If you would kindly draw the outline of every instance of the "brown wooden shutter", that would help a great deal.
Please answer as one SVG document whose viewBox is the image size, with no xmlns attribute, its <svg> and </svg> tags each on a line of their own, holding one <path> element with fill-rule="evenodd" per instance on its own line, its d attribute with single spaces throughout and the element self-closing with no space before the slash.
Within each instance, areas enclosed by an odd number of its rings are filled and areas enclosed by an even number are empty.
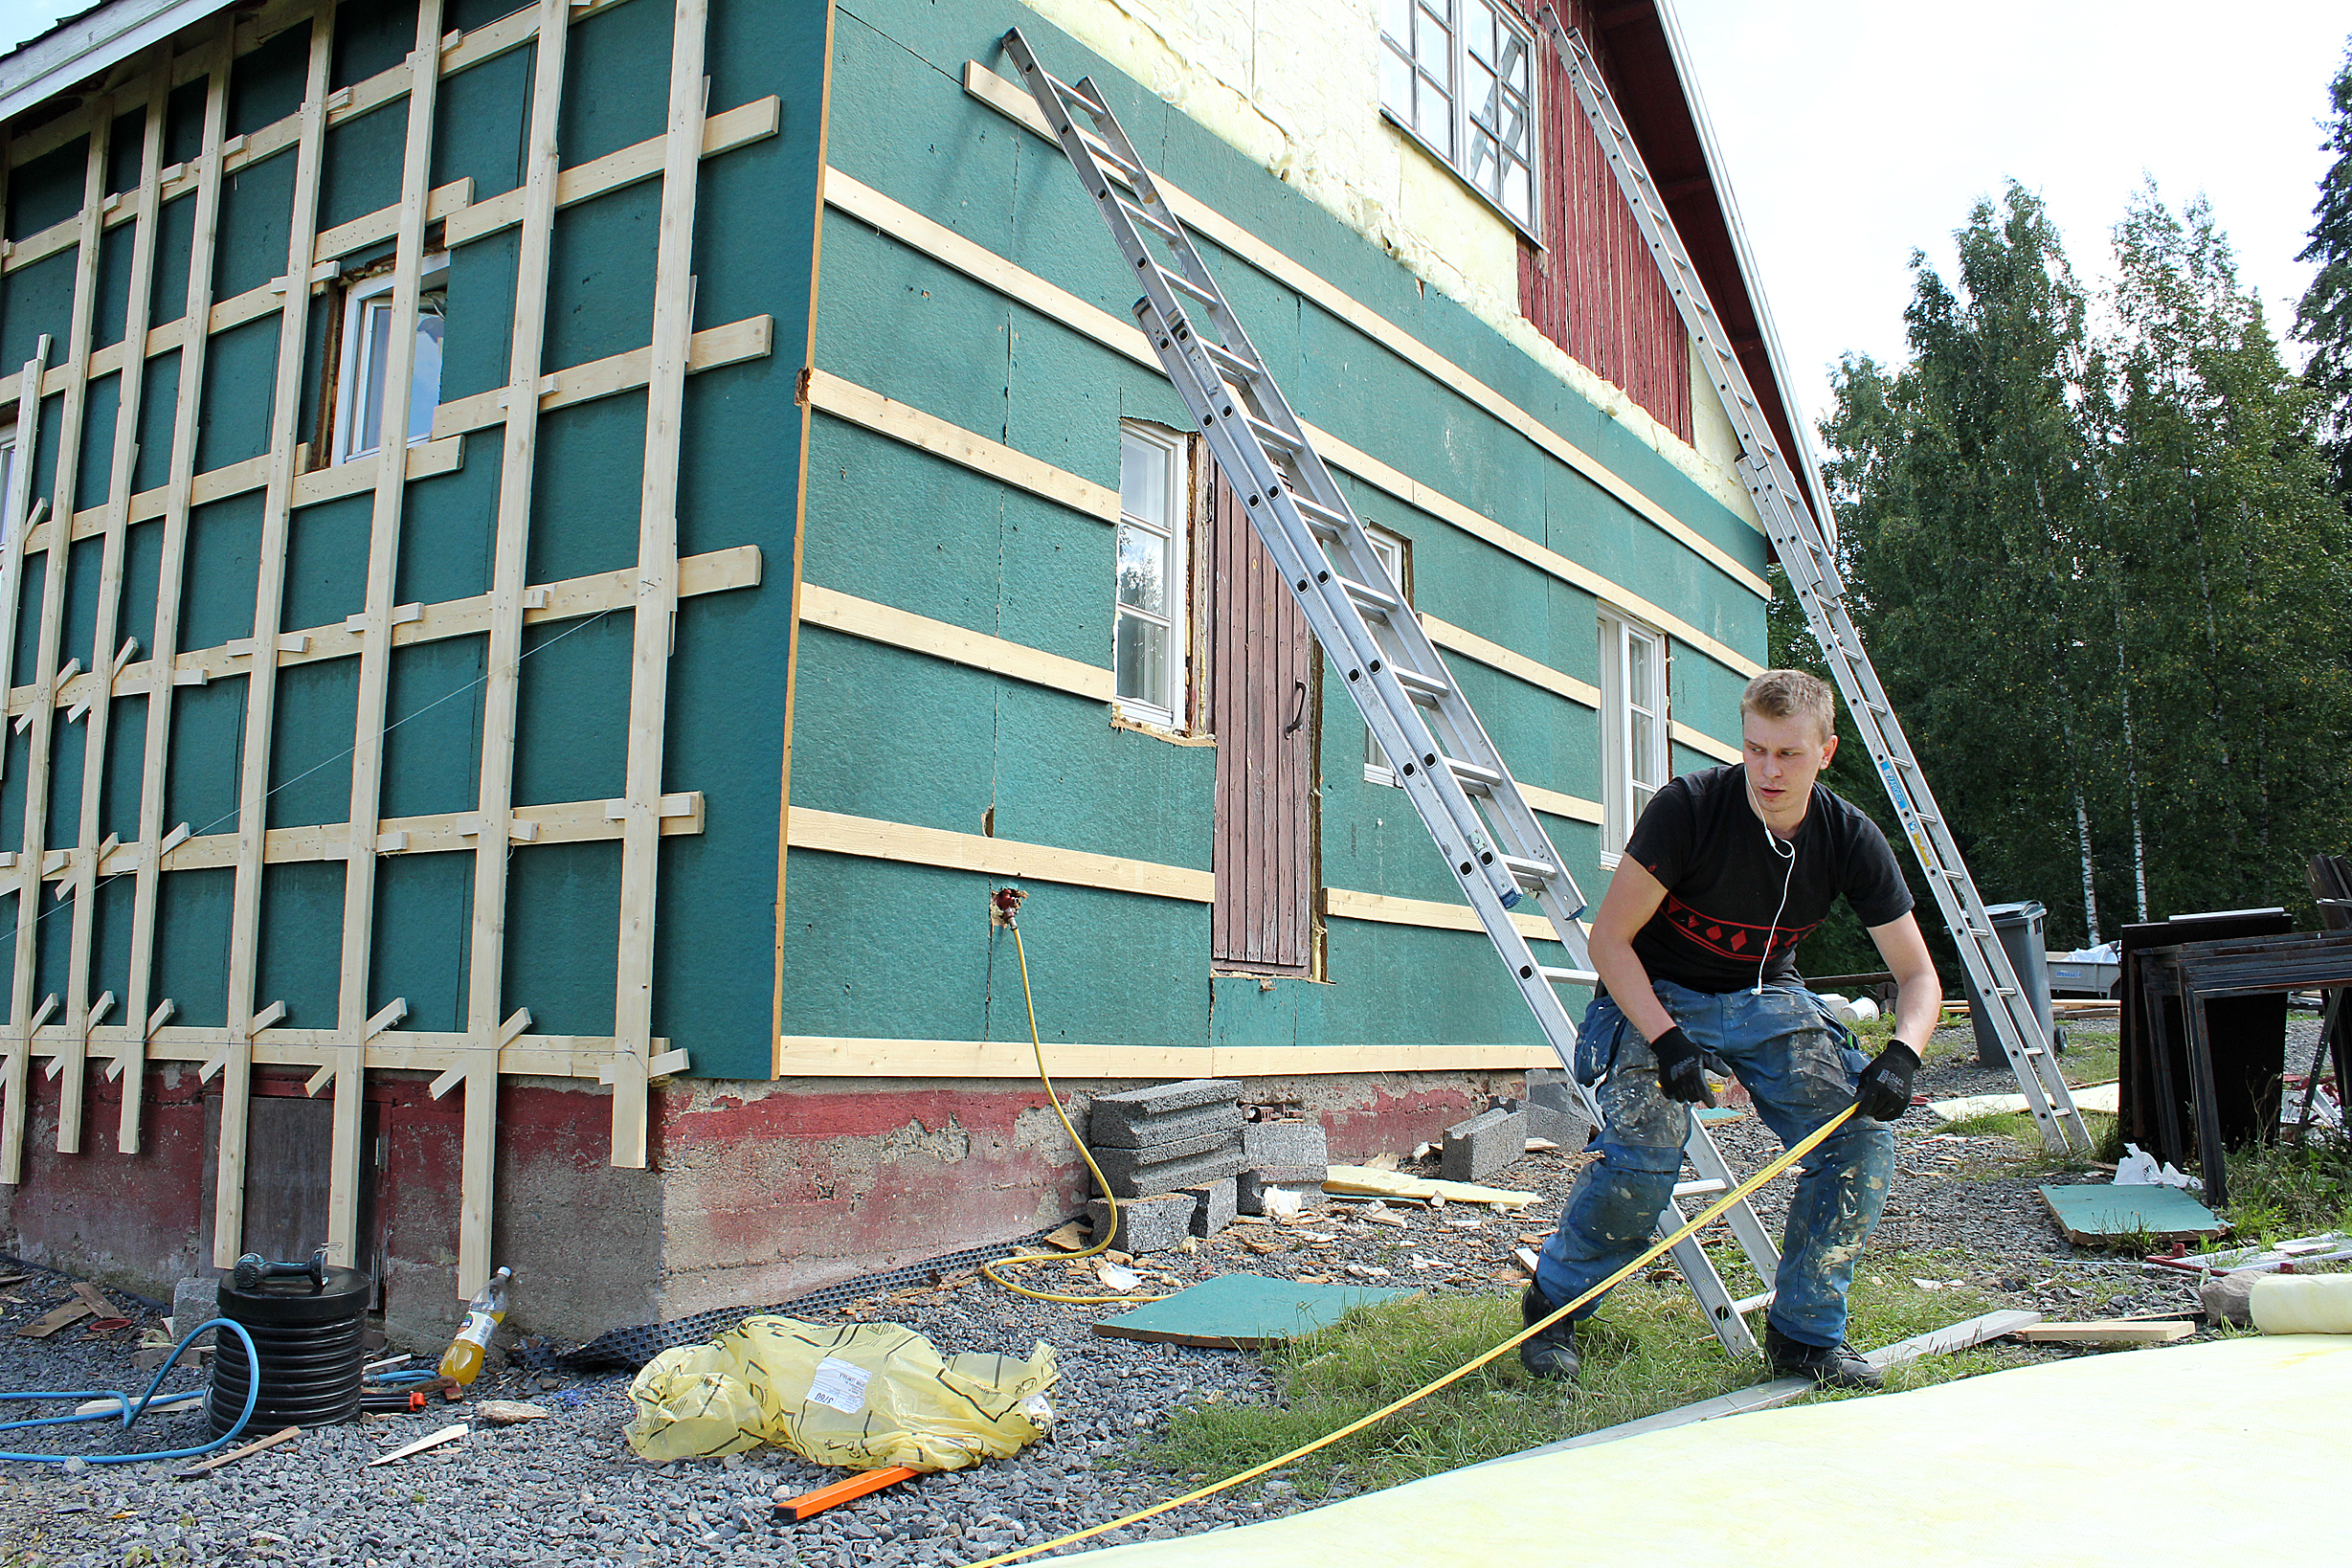
<svg viewBox="0 0 2352 1568">
<path fill-rule="evenodd" d="M 1306 974 L 1310 968 L 1313 938 L 1317 648 L 1304 615 L 1278 577 L 1235 492 L 1219 477 L 1214 480 L 1205 542 L 1209 610 L 1209 722 L 1218 742 L 1212 925 L 1212 966 L 1261 973 Z"/>
</svg>

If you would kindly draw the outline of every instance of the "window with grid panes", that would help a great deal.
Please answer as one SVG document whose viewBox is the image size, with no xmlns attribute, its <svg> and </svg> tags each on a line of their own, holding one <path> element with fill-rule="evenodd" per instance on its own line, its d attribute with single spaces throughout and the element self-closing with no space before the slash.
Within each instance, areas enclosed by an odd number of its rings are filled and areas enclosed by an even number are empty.
<svg viewBox="0 0 2352 1568">
<path fill-rule="evenodd" d="M 374 453 L 381 445 L 386 414 L 385 400 L 393 322 L 393 277 L 389 274 L 354 284 L 345 298 L 335 401 L 335 461 L 341 462 Z M 429 438 L 440 393 L 447 256 L 425 258 L 417 302 L 407 423 L 407 440 L 412 443 Z"/>
<path fill-rule="evenodd" d="M 1381 0 L 1380 92 L 1382 112 L 1420 141 L 1524 232 L 1535 235 L 1532 40 L 1518 20 L 1492 0 Z"/>
<path fill-rule="evenodd" d="M 1182 727 L 1188 709 L 1187 677 L 1191 638 L 1187 527 L 1189 491 L 1186 437 L 1150 425 L 1122 424 L 1121 513 L 1115 545 L 1114 687 L 1119 711 L 1127 717 L 1173 728 Z"/>
<path fill-rule="evenodd" d="M 1669 777 L 1666 640 L 1662 634 L 1626 617 L 1604 611 L 1600 615 L 1601 672 L 1604 821 L 1602 849 L 1607 857 L 1617 856 L 1651 797 Z"/>
</svg>

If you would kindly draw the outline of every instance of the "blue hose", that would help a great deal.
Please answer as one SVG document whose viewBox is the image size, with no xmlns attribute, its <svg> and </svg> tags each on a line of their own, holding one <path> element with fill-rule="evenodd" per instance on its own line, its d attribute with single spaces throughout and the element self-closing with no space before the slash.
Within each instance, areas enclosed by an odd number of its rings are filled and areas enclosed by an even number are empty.
<svg viewBox="0 0 2352 1568">
<path fill-rule="evenodd" d="M 0 1422 L 0 1431 L 56 1425 L 116 1417 L 119 1412 L 123 1427 L 127 1429 L 155 1399 L 156 1389 L 176 1364 L 180 1355 L 203 1332 L 217 1327 L 232 1331 L 245 1343 L 249 1387 L 243 1410 L 231 1429 L 202 1446 L 126 1454 L 40 1454 L 0 1451 L 0 1460 L 61 1464 L 76 1458 L 94 1465 L 112 1465 L 196 1457 L 217 1450 L 235 1440 L 249 1423 L 258 1400 L 259 1358 L 254 1342 L 243 1325 L 216 1316 L 190 1332 L 167 1357 L 146 1393 L 135 1401 L 118 1391 L 91 1391 L 0 1393 L 0 1402 L 106 1398 L 116 1400 L 116 1409 Z"/>
</svg>

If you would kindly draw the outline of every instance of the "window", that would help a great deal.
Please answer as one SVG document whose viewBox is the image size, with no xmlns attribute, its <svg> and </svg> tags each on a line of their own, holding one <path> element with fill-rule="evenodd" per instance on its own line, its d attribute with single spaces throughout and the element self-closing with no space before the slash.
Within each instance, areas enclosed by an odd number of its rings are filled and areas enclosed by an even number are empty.
<svg viewBox="0 0 2352 1568">
<path fill-rule="evenodd" d="M 1600 616 L 1604 824 L 1602 849 L 1611 866 L 1644 808 L 1669 776 L 1666 643 L 1662 634 L 1604 610 Z"/>
<path fill-rule="evenodd" d="M 0 429 L 0 547 L 4 547 L 15 531 L 14 482 L 16 475 L 16 428 L 12 423 Z"/>
<path fill-rule="evenodd" d="M 335 399 L 335 462 L 342 462 L 374 453 L 381 446 L 385 396 L 393 318 L 393 278 L 388 274 L 354 284 L 345 298 Z M 446 255 L 427 258 L 418 301 L 408 419 L 408 441 L 428 439 L 439 399 L 443 344 L 445 289 L 439 285 L 447 267 Z"/>
<path fill-rule="evenodd" d="M 1375 552 L 1406 604 L 1412 603 L 1409 565 L 1409 545 L 1404 539 L 1367 524 L 1366 531 Z M 1365 733 L 1364 776 L 1368 782 L 1400 787 L 1400 781 L 1373 732 L 1367 726 Z"/>
<path fill-rule="evenodd" d="M 1381 0 L 1380 88 L 1382 112 L 1420 141 L 1531 237 L 1535 231 L 1533 153 L 1535 142 L 1531 92 L 1532 53 L 1529 34 L 1494 0 Z"/>
<path fill-rule="evenodd" d="M 1186 722 L 1191 641 L 1187 520 L 1190 511 L 1188 437 L 1154 425 L 1122 423 L 1121 518 L 1117 528 L 1114 623 L 1114 688 L 1118 709 L 1126 717 L 1173 729 Z"/>
</svg>

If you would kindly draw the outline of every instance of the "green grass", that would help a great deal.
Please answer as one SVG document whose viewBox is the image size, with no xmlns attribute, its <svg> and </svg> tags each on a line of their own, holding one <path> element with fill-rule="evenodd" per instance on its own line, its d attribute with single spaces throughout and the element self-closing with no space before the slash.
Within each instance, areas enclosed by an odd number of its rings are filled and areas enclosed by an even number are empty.
<svg viewBox="0 0 2352 1568">
<path fill-rule="evenodd" d="M 2221 1211 L 2232 1224 L 2232 1233 L 2221 1245 L 2267 1244 L 2281 1240 L 2337 1230 L 2352 1231 L 2352 1150 L 2333 1139 L 2306 1146 L 2280 1144 L 2229 1152 L 2224 1158 L 2230 1202 Z"/>
<path fill-rule="evenodd" d="M 1759 1362 L 1726 1357 L 1677 1275 L 1661 1282 L 1646 1277 L 1620 1288 L 1579 1334 L 1583 1369 L 1573 1390 L 1527 1377 L 1513 1352 L 1378 1425 L 1292 1465 L 1283 1474 L 1308 1497 L 1321 1497 L 1342 1479 L 1358 1490 L 1377 1490 L 1523 1450 L 1746 1387 L 1766 1378 Z M 1194 1403 L 1175 1412 L 1165 1437 L 1143 1445 L 1141 1459 L 1190 1483 L 1217 1479 L 1266 1462 L 1346 1424 L 1475 1357 L 1520 1329 L 1517 1296 L 1412 1297 L 1357 1310 L 1330 1329 L 1266 1355 L 1284 1390 L 1278 1404 Z M 1850 1295 L 1852 1342 L 1868 1349 L 1992 1310 L 1994 1304 L 1977 1288 L 1921 1289 L 1913 1278 L 1951 1279 L 1967 1269 L 1965 1259 L 1956 1254 L 1868 1256 Z M 1922 1386 L 2005 1365 L 2003 1352 L 1980 1350 L 1954 1356 L 1921 1358 L 1889 1373 L 1890 1389 Z M 1735 1295 L 1756 1288 L 1728 1244 L 1714 1255 Z"/>
</svg>

